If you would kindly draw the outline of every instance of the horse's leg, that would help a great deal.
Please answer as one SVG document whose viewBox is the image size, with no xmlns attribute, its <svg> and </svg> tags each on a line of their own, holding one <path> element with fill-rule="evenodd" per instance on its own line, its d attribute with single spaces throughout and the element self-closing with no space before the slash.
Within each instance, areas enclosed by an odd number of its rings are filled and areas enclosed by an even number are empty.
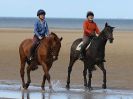
<svg viewBox="0 0 133 99">
<path fill-rule="evenodd" d="M 43 75 L 45 75 L 47 80 L 48 80 L 49 85 L 49 89 L 52 89 L 51 81 L 50 80 L 50 76 L 47 64 L 43 62 L 42 61 L 42 66 L 45 74 Z M 45 78 L 45 77 L 44 76 L 44 78 Z"/>
<path fill-rule="evenodd" d="M 27 78 L 26 89 L 28 88 L 31 82 L 30 73 L 32 68 L 33 67 L 29 66 L 27 68 Z"/>
<path fill-rule="evenodd" d="M 46 76 L 44 73 L 42 85 L 41 86 L 42 90 L 45 90 L 45 86 Z"/>
<path fill-rule="evenodd" d="M 25 82 L 24 78 L 25 70 L 25 61 L 21 60 L 21 64 L 20 73 L 22 81 L 22 85 L 24 89 L 25 87 Z"/>
<path fill-rule="evenodd" d="M 89 72 L 88 76 L 89 76 L 88 86 L 89 90 L 92 90 L 91 83 L 92 74 L 92 70 L 89 66 L 88 68 L 88 72 Z"/>
<path fill-rule="evenodd" d="M 87 77 L 86 79 L 87 71 L 87 66 L 85 62 L 84 63 L 84 68 L 83 72 L 84 80 L 84 86 L 87 87 Z"/>
<path fill-rule="evenodd" d="M 43 80 L 41 87 L 43 91 L 44 89 L 45 91 L 45 82 L 47 78 L 45 74 L 44 73 Z M 52 65 L 53 64 L 49 64 L 50 68 L 49 66 L 48 70 L 49 71 Z M 51 66 L 50 67 L 50 65 L 51 65 Z"/>
<path fill-rule="evenodd" d="M 104 67 L 104 63 L 99 64 L 97 65 L 103 72 L 103 83 L 102 88 L 106 89 L 106 71 Z"/>
<path fill-rule="evenodd" d="M 68 65 L 68 70 L 67 83 L 66 88 L 68 88 L 69 90 L 70 86 L 70 77 L 73 65 L 75 63 L 76 59 L 70 58 L 69 67 Z"/>
</svg>

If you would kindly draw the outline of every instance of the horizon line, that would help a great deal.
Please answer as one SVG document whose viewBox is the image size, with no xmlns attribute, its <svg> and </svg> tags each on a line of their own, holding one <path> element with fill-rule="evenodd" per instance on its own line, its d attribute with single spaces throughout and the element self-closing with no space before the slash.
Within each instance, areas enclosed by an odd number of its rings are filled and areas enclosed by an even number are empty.
<svg viewBox="0 0 133 99">
<path fill-rule="evenodd" d="M 67 17 L 69 18 L 65 17 L 46 17 L 46 19 L 87 19 L 85 18 L 80 18 L 74 17 L 76 18 L 72 17 Z M 123 20 L 133 20 L 133 18 L 96 18 L 93 20 L 98 19 L 113 19 L 116 20 L 114 19 L 118 20 L 116 19 Z M 5 16 L 7 17 L 1 16 L 0 17 L 1 18 L 38 18 L 36 17 L 17 17 L 11 16 L 12 17 L 8 16 L 10 17 Z"/>
</svg>

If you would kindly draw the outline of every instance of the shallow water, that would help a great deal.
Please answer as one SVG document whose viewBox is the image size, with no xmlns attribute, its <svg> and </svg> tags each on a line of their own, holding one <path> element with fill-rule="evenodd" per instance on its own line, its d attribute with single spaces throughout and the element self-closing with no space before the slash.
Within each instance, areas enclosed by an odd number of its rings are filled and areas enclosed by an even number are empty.
<svg viewBox="0 0 133 99">
<path fill-rule="evenodd" d="M 60 85 L 60 82 L 56 82 L 53 86 L 54 91 L 49 90 L 49 89 L 47 86 L 45 92 L 41 90 L 42 89 L 38 86 L 30 86 L 28 90 L 25 90 L 20 87 L 20 84 L 4 84 L 0 84 L 0 99 L 10 98 L 11 99 L 133 99 L 133 90 L 128 90 L 112 89 L 106 89 L 106 90 L 98 88 L 95 88 L 91 91 L 90 91 L 86 89 L 82 86 L 74 86 L 74 84 L 70 90 L 68 90 Z"/>
</svg>

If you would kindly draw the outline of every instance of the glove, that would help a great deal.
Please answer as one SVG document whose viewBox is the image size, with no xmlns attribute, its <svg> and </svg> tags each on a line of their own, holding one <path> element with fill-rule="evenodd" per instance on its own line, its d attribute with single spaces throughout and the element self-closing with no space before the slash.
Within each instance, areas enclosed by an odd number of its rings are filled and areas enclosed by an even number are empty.
<svg viewBox="0 0 133 99">
<path fill-rule="evenodd" d="M 41 36 L 38 37 L 41 41 L 42 37 Z"/>
</svg>

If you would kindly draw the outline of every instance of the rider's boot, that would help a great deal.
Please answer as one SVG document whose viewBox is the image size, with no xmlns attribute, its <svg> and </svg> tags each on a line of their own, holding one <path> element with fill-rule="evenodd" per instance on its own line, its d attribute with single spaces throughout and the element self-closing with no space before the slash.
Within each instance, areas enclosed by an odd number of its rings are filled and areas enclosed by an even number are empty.
<svg viewBox="0 0 133 99">
<path fill-rule="evenodd" d="M 32 48 L 31 46 L 29 54 L 27 58 L 28 58 L 28 62 L 31 63 L 32 63 L 32 61 L 34 58 L 35 51 L 38 45 L 36 41 L 34 44 L 33 42 Z"/>
<path fill-rule="evenodd" d="M 80 58 L 81 60 L 85 59 L 85 50 L 86 46 L 84 45 L 81 46 L 80 54 Z"/>
</svg>

